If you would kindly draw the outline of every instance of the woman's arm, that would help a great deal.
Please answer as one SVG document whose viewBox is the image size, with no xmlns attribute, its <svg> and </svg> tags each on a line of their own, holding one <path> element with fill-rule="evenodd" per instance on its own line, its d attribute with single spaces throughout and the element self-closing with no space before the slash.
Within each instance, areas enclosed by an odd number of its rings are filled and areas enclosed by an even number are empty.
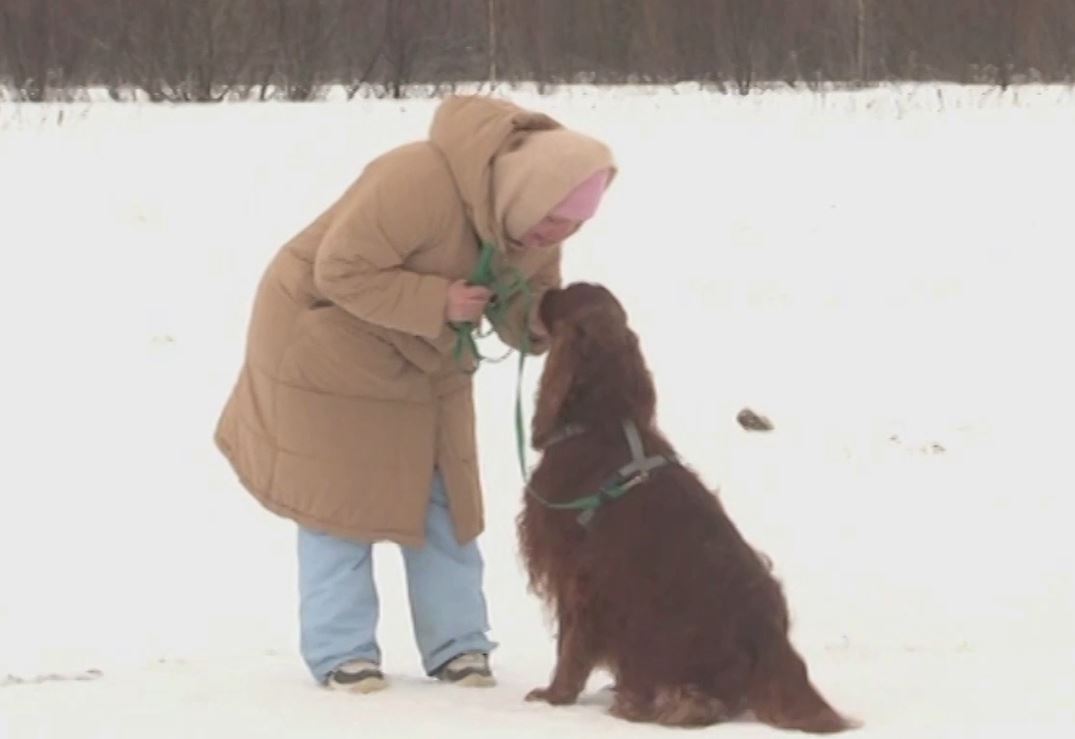
<svg viewBox="0 0 1075 739">
<path fill-rule="evenodd" d="M 430 339 L 438 337 L 444 328 L 450 280 L 439 275 L 421 274 L 403 268 L 408 256 L 427 242 L 437 227 L 439 193 L 434 191 L 438 178 L 425 176 L 400 156 L 400 160 L 376 162 L 346 197 L 320 244 L 314 263 L 314 282 L 323 296 L 355 316 L 379 326 Z"/>
</svg>

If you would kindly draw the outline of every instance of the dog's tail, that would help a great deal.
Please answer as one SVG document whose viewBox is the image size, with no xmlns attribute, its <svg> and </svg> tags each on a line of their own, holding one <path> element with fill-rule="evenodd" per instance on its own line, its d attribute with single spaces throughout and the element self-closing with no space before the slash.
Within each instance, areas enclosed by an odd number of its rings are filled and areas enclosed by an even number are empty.
<svg viewBox="0 0 1075 739">
<path fill-rule="evenodd" d="M 751 681 L 749 700 L 750 708 L 760 721 L 776 727 L 814 733 L 834 733 L 861 727 L 861 723 L 840 715 L 820 694 L 810 682 L 805 664 L 786 638 L 778 638 L 760 654 Z"/>
</svg>

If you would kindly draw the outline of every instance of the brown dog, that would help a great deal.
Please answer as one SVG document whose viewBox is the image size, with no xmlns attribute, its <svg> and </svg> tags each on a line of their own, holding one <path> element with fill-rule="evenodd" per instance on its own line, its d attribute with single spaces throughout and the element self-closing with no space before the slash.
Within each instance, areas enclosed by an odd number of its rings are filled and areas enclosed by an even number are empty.
<svg viewBox="0 0 1075 739">
<path fill-rule="evenodd" d="M 788 640 L 788 612 L 782 589 L 761 556 L 745 542 L 715 496 L 676 458 L 672 447 L 655 426 L 655 389 L 624 309 L 607 289 L 596 285 L 578 284 L 546 294 L 539 310 L 553 340 L 541 381 L 532 431 L 534 447 L 545 452 L 529 485 L 517 526 L 532 589 L 554 609 L 558 620 L 558 660 L 550 686 L 532 691 L 527 698 L 557 705 L 574 703 L 595 667 L 606 667 L 617 680 L 612 713 L 624 719 L 674 725 L 708 725 L 751 710 L 758 719 L 774 726 L 813 732 L 836 732 L 853 726 L 826 703 L 809 681 L 806 666 Z"/>
</svg>

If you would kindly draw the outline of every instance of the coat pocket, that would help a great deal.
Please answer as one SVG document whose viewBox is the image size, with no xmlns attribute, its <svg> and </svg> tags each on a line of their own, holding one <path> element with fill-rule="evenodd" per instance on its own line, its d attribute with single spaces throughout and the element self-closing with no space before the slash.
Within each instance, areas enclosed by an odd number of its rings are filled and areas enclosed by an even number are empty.
<svg viewBox="0 0 1075 739">
<path fill-rule="evenodd" d="M 309 309 L 297 321 L 292 339 L 284 354 L 277 376 L 281 382 L 312 391 L 349 397 L 428 402 L 432 397 L 430 382 L 425 374 L 405 357 L 391 344 L 365 328 L 362 323 L 337 307 Z"/>
</svg>

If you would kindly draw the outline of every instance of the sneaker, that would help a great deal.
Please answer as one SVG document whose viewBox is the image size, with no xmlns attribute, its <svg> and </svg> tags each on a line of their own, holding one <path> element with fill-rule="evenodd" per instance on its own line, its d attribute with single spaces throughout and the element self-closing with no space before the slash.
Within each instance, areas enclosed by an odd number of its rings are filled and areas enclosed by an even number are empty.
<svg viewBox="0 0 1075 739">
<path fill-rule="evenodd" d="M 327 680 L 327 687 L 331 689 L 365 694 L 370 693 L 383 689 L 387 686 L 384 676 L 378 665 L 366 660 L 353 660 L 342 665 L 330 673 Z"/>
<path fill-rule="evenodd" d="M 469 652 L 455 657 L 436 671 L 433 676 L 437 679 L 445 682 L 468 687 L 491 687 L 497 684 L 490 669 L 487 655 L 479 652 Z"/>
</svg>

